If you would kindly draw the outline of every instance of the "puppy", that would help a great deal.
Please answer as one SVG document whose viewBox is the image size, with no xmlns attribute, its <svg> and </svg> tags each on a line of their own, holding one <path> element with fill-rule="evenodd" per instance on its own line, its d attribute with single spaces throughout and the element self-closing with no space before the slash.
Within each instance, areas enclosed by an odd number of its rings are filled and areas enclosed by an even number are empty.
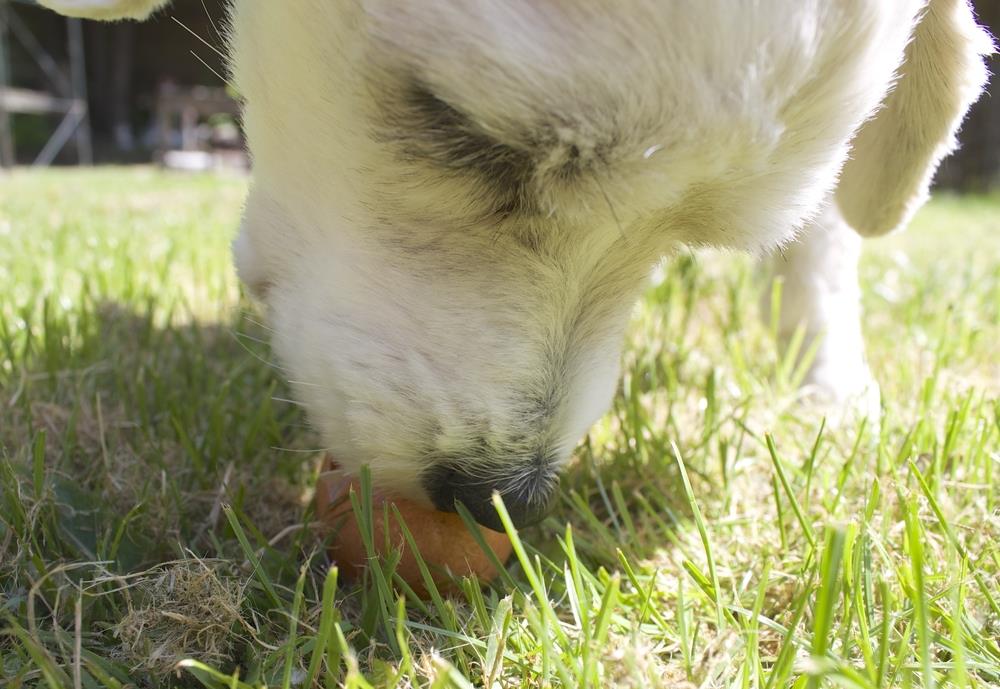
<svg viewBox="0 0 1000 689">
<path fill-rule="evenodd" d="M 807 382 L 817 393 L 844 404 L 876 389 L 866 366 L 859 320 L 857 261 L 862 238 L 901 229 L 924 201 L 937 163 L 955 146 L 954 132 L 987 78 L 982 57 L 994 48 L 965 0 L 682 0 L 476 0 L 236 0 L 230 19 L 230 71 L 241 96 L 255 175 L 234 251 L 239 275 L 269 307 L 275 347 L 331 452 L 349 472 L 367 463 L 379 488 L 451 510 L 459 500 L 488 528 L 500 526 L 488 498 L 500 491 L 516 523 L 526 524 L 543 513 L 573 446 L 609 405 L 619 374 L 619 356 L 628 315 L 654 263 L 685 246 L 719 246 L 761 253 L 786 247 L 777 269 L 785 279 L 782 333 L 804 326 L 810 338 L 823 337 Z M 41 0 L 59 12 L 97 18 L 143 18 L 166 0 Z"/>
</svg>

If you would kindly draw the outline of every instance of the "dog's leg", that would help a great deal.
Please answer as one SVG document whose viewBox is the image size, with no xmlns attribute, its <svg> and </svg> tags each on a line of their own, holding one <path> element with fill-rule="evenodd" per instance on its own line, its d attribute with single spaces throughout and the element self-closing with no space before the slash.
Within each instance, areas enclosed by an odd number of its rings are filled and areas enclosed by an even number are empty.
<svg viewBox="0 0 1000 689">
<path fill-rule="evenodd" d="M 147 18 L 151 13 L 167 4 L 171 0 L 39 0 L 40 4 L 66 16 L 103 20 L 132 19 L 141 20 Z"/>
<path fill-rule="evenodd" d="M 817 402 L 875 417 L 879 409 L 879 391 L 866 362 L 861 322 L 858 268 L 862 239 L 845 222 L 835 204 L 831 202 L 820 215 L 805 228 L 801 237 L 781 253 L 767 259 L 775 278 L 782 281 L 778 326 L 779 346 L 786 350 L 800 328 L 804 335 L 799 356 L 815 347 L 815 355 L 803 382 L 804 391 Z M 766 289 L 763 300 L 765 318 L 771 319 L 771 291 Z"/>
</svg>

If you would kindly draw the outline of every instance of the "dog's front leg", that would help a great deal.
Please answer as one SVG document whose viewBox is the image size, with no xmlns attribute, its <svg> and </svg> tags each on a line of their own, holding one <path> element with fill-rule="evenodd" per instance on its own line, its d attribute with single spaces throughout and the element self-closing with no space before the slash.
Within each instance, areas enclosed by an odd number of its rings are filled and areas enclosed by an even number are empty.
<svg viewBox="0 0 1000 689">
<path fill-rule="evenodd" d="M 835 203 L 829 203 L 824 211 L 807 226 L 798 240 L 786 247 L 784 251 L 767 259 L 774 277 L 782 281 L 778 326 L 779 346 L 785 350 L 795 338 L 796 331 L 802 329 L 804 336 L 798 356 L 815 349 L 815 355 L 803 382 L 804 392 L 818 402 L 877 418 L 880 401 L 879 390 L 866 363 L 861 321 L 860 288 L 858 282 L 858 267 L 862 238 L 845 223 Z M 763 301 L 765 317 L 771 319 L 771 290 L 765 290 Z"/>
</svg>

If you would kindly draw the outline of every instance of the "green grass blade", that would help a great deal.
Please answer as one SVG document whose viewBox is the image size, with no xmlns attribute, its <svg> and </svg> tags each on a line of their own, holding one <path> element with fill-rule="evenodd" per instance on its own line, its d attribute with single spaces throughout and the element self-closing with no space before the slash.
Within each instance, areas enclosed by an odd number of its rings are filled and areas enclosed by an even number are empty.
<svg viewBox="0 0 1000 689">
<path fill-rule="evenodd" d="M 681 477 L 686 496 L 692 511 L 705 553 L 711 588 L 711 593 L 716 609 L 716 622 L 720 631 L 724 626 L 725 614 L 721 599 L 721 592 L 713 555 L 711 542 L 708 535 L 707 527 L 696 499 L 681 454 L 675 443 L 671 442 L 671 446 Z"/>
</svg>

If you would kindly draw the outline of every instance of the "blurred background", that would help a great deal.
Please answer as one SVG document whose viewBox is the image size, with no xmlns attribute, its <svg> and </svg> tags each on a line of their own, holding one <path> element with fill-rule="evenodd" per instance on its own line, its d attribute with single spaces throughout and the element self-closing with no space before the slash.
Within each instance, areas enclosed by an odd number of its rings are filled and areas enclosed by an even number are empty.
<svg viewBox="0 0 1000 689">
<path fill-rule="evenodd" d="M 222 54 L 226 0 L 174 0 L 169 9 L 147 22 L 111 24 L 63 19 L 27 0 L 0 0 L 0 165 L 58 165 L 155 162 L 174 169 L 244 169 L 248 166 L 238 123 L 237 95 L 225 85 Z M 985 191 L 1000 186 L 1000 100 L 986 95 L 977 103 L 962 130 L 962 149 L 945 163 L 936 180 L 939 186 L 970 191 Z M 1000 0 L 974 0 L 981 21 L 996 34 L 1000 33 Z M 1000 58 L 991 57 L 991 74 L 1000 74 Z"/>
<path fill-rule="evenodd" d="M 225 85 L 222 52 L 226 2 L 222 0 L 176 0 L 168 9 L 146 22 L 103 23 L 62 18 L 29 0 L 0 0 L 0 163 L 26 165 L 158 162 L 169 167 L 196 169 L 247 167 L 238 120 L 237 95 Z"/>
</svg>

